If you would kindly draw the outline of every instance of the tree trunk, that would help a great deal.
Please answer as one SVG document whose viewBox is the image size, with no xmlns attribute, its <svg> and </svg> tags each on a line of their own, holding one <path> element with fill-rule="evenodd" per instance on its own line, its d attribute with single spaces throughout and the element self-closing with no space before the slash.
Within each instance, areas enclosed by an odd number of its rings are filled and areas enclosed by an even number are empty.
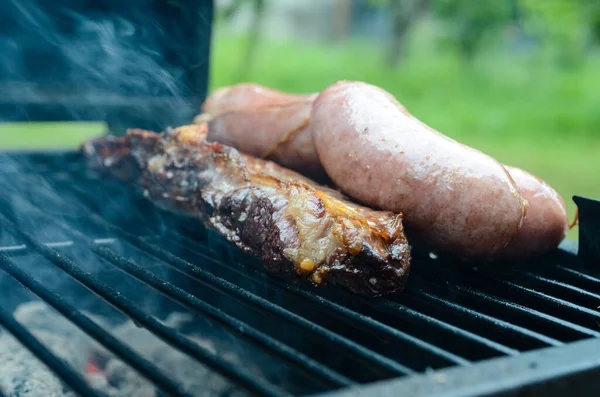
<svg viewBox="0 0 600 397">
<path fill-rule="evenodd" d="M 333 39 L 336 41 L 341 41 L 347 38 L 349 30 L 352 3 L 351 0 L 336 0 L 334 7 L 333 24 Z"/>
<path fill-rule="evenodd" d="M 390 5 L 392 13 L 393 33 L 388 55 L 388 65 L 391 67 L 396 67 L 402 59 L 404 54 L 405 46 L 409 31 L 415 23 L 425 12 L 429 5 L 429 0 L 392 0 Z"/>
<path fill-rule="evenodd" d="M 265 0 L 253 0 L 253 14 L 252 23 L 249 30 L 248 41 L 245 51 L 242 65 L 240 65 L 239 80 L 244 80 L 250 75 L 252 67 L 255 61 L 258 44 L 260 40 L 260 33 L 265 10 Z"/>
</svg>

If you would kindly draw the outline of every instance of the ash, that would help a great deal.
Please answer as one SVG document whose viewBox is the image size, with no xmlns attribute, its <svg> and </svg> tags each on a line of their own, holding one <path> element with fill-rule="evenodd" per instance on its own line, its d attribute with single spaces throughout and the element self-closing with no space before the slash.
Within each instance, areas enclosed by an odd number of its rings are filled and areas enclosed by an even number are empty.
<svg viewBox="0 0 600 397">
<path fill-rule="evenodd" d="M 92 387 L 111 396 L 122 396 L 159 397 L 161 394 L 155 390 L 154 386 L 74 326 L 63 317 L 40 302 L 28 302 L 20 305 L 15 311 L 15 318 L 56 355 L 61 358 L 84 377 Z M 96 322 L 162 370 L 165 374 L 179 381 L 183 388 L 194 396 L 246 396 L 246 394 L 200 364 L 155 338 L 152 334 L 128 321 L 111 329 L 106 320 L 88 314 Z M 76 397 L 74 393 L 61 383 L 51 371 L 8 333 L 0 331 L 0 390 L 10 397 Z M 177 329 L 193 319 L 191 315 L 174 313 L 164 321 L 165 325 Z M 216 352 L 210 341 L 197 336 L 189 336 L 190 339 L 206 348 Z M 86 369 L 91 358 L 95 363 L 100 362 L 100 371 L 93 373 L 86 373 Z M 221 357 L 231 362 L 240 362 L 233 355 L 222 354 Z"/>
</svg>

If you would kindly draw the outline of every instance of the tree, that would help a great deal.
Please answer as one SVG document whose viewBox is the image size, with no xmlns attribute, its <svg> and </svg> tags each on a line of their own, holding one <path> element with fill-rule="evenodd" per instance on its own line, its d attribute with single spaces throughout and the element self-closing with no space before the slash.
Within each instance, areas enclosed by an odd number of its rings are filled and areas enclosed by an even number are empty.
<svg viewBox="0 0 600 397">
<path fill-rule="evenodd" d="M 511 2 L 507 0 L 436 0 L 434 3 L 434 12 L 440 19 L 446 22 L 449 28 L 451 41 L 455 42 L 462 55 L 468 59 L 472 58 L 485 40 L 492 33 L 498 32 L 498 30 L 507 25 L 513 17 L 513 10 L 511 6 Z"/>
<path fill-rule="evenodd" d="M 393 24 L 393 33 L 388 59 L 388 64 L 393 67 L 398 65 L 404 53 L 404 49 L 410 29 L 420 17 L 424 14 L 428 7 L 430 2 L 429 0 L 396 0 L 392 2 Z"/>
<path fill-rule="evenodd" d="M 600 0 L 519 0 L 522 7 L 527 15 L 526 20 L 526 28 L 538 37 L 540 42 L 557 54 L 562 64 L 570 65 L 580 59 L 588 45 L 600 44 Z"/>
<path fill-rule="evenodd" d="M 231 20 L 235 15 L 241 9 L 243 5 L 249 3 L 252 8 L 252 19 L 248 34 L 248 40 L 244 52 L 243 60 L 238 73 L 240 81 L 249 74 L 250 69 L 254 62 L 255 57 L 260 39 L 260 32 L 266 7 L 265 0 L 233 0 L 229 6 L 222 9 L 218 15 L 218 18 L 227 21 Z"/>
<path fill-rule="evenodd" d="M 392 36 L 387 55 L 387 62 L 391 67 L 395 67 L 399 64 L 403 57 L 405 50 L 406 43 L 408 39 L 410 31 L 415 24 L 426 12 L 430 4 L 430 0 L 370 0 L 368 3 L 374 6 L 385 6 L 390 10 L 392 18 Z"/>
<path fill-rule="evenodd" d="M 265 0 L 252 0 L 253 17 L 251 26 L 250 28 L 248 42 L 246 46 L 244 59 L 246 60 L 246 65 L 241 65 L 240 78 L 243 76 L 248 75 L 249 71 L 248 69 L 254 64 L 254 60 L 257 53 L 257 50 L 260 39 L 260 32 L 265 10 Z"/>
</svg>

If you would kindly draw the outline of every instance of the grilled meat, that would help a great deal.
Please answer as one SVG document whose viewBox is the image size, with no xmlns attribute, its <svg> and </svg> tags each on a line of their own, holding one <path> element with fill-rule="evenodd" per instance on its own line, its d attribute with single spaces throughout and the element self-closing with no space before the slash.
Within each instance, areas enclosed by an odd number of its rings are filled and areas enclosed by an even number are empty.
<svg viewBox="0 0 600 397">
<path fill-rule="evenodd" d="M 209 139 L 230 145 L 244 152 L 271 159 L 279 164 L 320 180 L 330 179 L 348 194 L 363 203 L 387 210 L 402 210 L 405 215 L 404 222 L 412 239 L 420 238 L 424 246 L 470 258 L 497 259 L 501 258 L 520 259 L 542 254 L 556 248 L 569 230 L 566 206 L 559 194 L 542 180 L 520 169 L 500 164 L 492 158 L 447 138 L 417 120 L 390 94 L 377 87 L 365 83 L 342 81 L 328 87 L 318 94 L 298 95 L 286 93 L 252 83 L 243 83 L 217 89 L 205 101 L 195 122 L 207 122 L 209 126 Z"/>
<path fill-rule="evenodd" d="M 303 176 L 268 161 L 241 154 L 235 149 L 221 144 L 206 142 L 207 129 L 205 124 L 181 127 L 161 134 L 140 130 L 130 130 L 125 137 L 103 137 L 85 143 L 81 149 L 91 169 L 139 186 L 151 200 L 168 209 L 180 211 L 201 219 L 241 249 L 261 258 L 268 272 L 292 280 L 305 280 L 317 285 L 328 283 L 342 286 L 360 295 L 375 296 L 393 293 L 402 289 L 409 272 L 410 250 L 402 227 L 402 215 L 384 211 L 376 211 L 350 202 L 339 192 L 319 185 Z"/>
</svg>

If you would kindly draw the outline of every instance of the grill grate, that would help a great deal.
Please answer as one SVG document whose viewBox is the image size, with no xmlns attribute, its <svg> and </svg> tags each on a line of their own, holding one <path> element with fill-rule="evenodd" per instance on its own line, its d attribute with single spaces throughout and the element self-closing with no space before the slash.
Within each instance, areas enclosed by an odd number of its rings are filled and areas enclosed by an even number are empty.
<svg viewBox="0 0 600 397">
<path fill-rule="evenodd" d="M 305 286 L 290 285 L 264 274 L 258 261 L 245 255 L 194 221 L 160 211 L 131 189 L 116 182 L 92 180 L 85 176 L 76 154 L 68 153 L 24 153 L 2 157 L 0 214 L 0 287 L 10 297 L 0 302 L 0 324 L 72 390 L 83 396 L 107 395 L 89 386 L 84 369 L 74 367 L 60 357 L 11 314 L 19 303 L 38 298 L 168 396 L 188 396 L 200 393 L 185 386 L 177 376 L 142 354 L 95 319 L 94 315 L 132 319 L 139 327 L 223 377 L 234 386 L 232 390 L 267 396 L 305 395 L 343 389 L 367 383 L 452 367 L 472 367 L 480 360 L 523 354 L 540 348 L 561 347 L 569 343 L 600 336 L 600 272 L 579 265 L 574 255 L 564 251 L 528 264 L 513 266 L 475 266 L 416 253 L 406 293 L 395 299 L 368 300 L 333 288 L 315 290 Z M 167 325 L 163 320 L 167 312 L 191 312 L 196 316 L 191 327 L 224 350 L 215 350 L 191 337 L 192 333 Z M 222 352 L 236 351 L 243 361 L 236 361 Z"/>
</svg>

